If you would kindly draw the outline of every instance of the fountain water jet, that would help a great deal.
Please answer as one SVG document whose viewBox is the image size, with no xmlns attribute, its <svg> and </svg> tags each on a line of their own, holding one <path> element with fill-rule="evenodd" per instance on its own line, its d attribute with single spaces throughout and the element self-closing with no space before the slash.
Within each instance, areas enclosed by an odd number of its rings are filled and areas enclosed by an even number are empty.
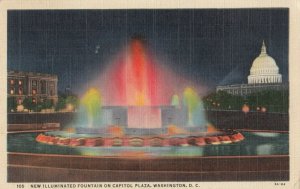
<svg viewBox="0 0 300 189">
<path fill-rule="evenodd" d="M 178 94 L 177 96 L 176 94 L 172 96 L 171 105 L 176 107 L 177 108 L 181 107 L 180 106 L 180 104 Z"/>
<path fill-rule="evenodd" d="M 207 123 L 205 116 L 205 113 L 202 101 L 201 100 L 201 99 L 195 90 L 190 87 L 186 87 L 183 94 L 183 104 L 187 107 L 188 111 L 188 121 L 187 125 L 193 127 L 197 126 L 202 127 L 206 125 Z"/>
<path fill-rule="evenodd" d="M 87 124 L 88 128 L 92 128 L 102 122 L 101 118 L 102 102 L 100 92 L 95 88 L 90 88 L 83 96 L 80 103 L 81 103 L 80 113 L 82 114 L 79 121 L 87 120 L 85 121 L 87 121 L 86 126 Z"/>
</svg>

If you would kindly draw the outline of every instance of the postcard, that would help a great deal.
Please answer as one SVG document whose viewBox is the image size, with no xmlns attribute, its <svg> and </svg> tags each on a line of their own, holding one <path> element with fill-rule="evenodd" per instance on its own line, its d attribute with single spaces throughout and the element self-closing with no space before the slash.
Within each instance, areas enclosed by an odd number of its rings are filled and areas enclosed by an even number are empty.
<svg viewBox="0 0 300 189">
<path fill-rule="evenodd" d="M 231 188 L 299 188 L 299 152 L 297 144 L 299 135 L 298 122 L 298 70 L 297 63 L 299 52 L 299 4 L 295 1 L 266 1 L 262 2 L 252 1 L 245 3 L 238 1 L 119 1 L 31 1 L 1 1 L 1 48 L 2 129 L 2 184 L 10 188 L 30 189 L 37 188 L 53 189 L 68 188 Z"/>
</svg>

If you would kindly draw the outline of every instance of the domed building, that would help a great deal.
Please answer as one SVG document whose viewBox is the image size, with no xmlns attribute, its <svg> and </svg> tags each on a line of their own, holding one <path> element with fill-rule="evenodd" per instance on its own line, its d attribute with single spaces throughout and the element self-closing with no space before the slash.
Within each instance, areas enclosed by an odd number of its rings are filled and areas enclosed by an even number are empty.
<svg viewBox="0 0 300 189">
<path fill-rule="evenodd" d="M 250 70 L 250 74 L 248 77 L 248 84 L 265 83 L 282 83 L 282 77 L 280 73 L 279 75 L 279 69 L 275 61 L 272 57 L 267 54 L 267 50 L 264 41 L 263 42 L 260 55 L 253 61 L 252 66 Z"/>
<path fill-rule="evenodd" d="M 279 67 L 277 66 L 276 62 L 272 57 L 267 54 L 267 48 L 263 40 L 261 51 L 259 56 L 255 58 L 250 69 L 250 74 L 247 79 L 248 79 L 248 84 L 238 84 L 218 86 L 216 87 L 216 91 L 225 91 L 230 94 L 237 95 L 246 95 L 257 92 L 265 90 L 283 90 L 288 89 L 288 85 L 282 84 L 282 76 L 279 71 Z"/>
</svg>

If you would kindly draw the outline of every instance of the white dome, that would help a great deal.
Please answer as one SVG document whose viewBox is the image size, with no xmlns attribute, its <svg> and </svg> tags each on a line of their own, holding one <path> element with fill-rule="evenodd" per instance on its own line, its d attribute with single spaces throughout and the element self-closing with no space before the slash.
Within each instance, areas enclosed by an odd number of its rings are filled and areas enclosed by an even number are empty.
<svg viewBox="0 0 300 189">
<path fill-rule="evenodd" d="M 273 58 L 266 54 L 262 55 L 262 54 L 254 60 L 252 64 L 252 66 L 250 70 L 250 74 L 253 75 L 270 74 L 277 74 L 279 73 L 279 69 L 277 65 L 276 64 L 275 60 Z"/>
<path fill-rule="evenodd" d="M 248 77 L 248 82 L 249 84 L 258 83 L 282 83 L 282 78 L 280 73 L 279 75 L 279 69 L 275 61 L 272 57 L 267 54 L 265 43 L 263 42 L 260 55 L 253 61 L 252 66 L 250 70 L 250 74 Z"/>
</svg>

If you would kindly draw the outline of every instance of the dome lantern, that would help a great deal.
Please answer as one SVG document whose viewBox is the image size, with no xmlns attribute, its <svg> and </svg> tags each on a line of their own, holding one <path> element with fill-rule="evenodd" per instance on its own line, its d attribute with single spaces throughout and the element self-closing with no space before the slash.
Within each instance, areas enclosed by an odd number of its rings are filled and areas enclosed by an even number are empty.
<svg viewBox="0 0 300 189">
<path fill-rule="evenodd" d="M 263 41 L 261 49 L 261 53 L 260 56 L 265 55 L 267 55 L 267 52 L 264 40 Z"/>
</svg>

